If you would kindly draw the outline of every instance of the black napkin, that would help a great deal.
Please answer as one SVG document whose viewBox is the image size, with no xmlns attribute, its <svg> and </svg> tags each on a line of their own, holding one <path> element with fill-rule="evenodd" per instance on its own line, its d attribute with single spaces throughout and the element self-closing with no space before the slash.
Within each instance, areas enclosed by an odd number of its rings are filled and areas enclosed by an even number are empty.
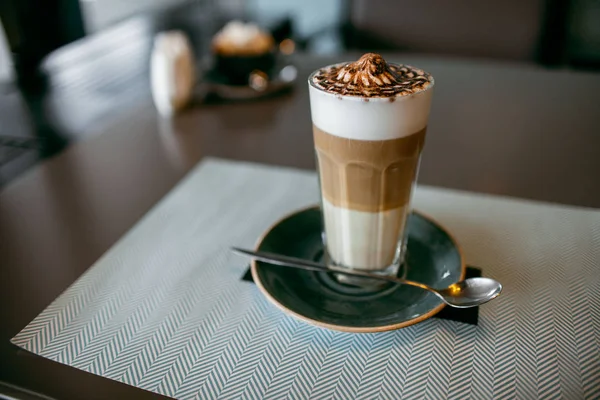
<svg viewBox="0 0 600 400">
<path fill-rule="evenodd" d="M 479 307 L 465 308 L 457 308 L 446 306 L 439 313 L 434 316 L 434 318 L 446 319 L 469 324 L 477 325 L 478 321 L 478 311 Z M 483 276 L 480 268 L 468 266 L 466 272 L 466 278 L 477 277 Z M 254 283 L 250 268 L 248 268 L 244 274 L 242 280 Z"/>
</svg>

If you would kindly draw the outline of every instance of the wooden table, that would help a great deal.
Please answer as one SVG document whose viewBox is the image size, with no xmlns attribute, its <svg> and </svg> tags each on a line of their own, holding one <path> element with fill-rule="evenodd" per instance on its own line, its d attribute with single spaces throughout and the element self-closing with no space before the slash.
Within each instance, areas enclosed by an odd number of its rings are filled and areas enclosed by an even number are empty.
<svg viewBox="0 0 600 400">
<path fill-rule="evenodd" d="M 130 84 L 139 92 L 128 99 L 126 107 L 115 98 L 120 111 L 112 110 L 86 127 L 93 135 L 23 175 L 0 194 L 0 380 L 59 398 L 151 398 L 149 393 L 28 354 L 11 345 L 9 340 L 76 279 L 136 222 L 196 164 L 206 155 L 308 169 L 314 168 L 307 85 L 304 79 L 317 67 L 356 56 L 324 57 L 297 55 L 300 78 L 293 92 L 280 96 L 249 103 L 196 105 L 171 121 L 158 119 L 142 77 L 132 78 Z M 420 176 L 421 183 L 479 192 L 590 207 L 600 207 L 600 111 L 600 74 L 545 70 L 535 66 L 396 55 L 388 55 L 387 59 L 414 64 L 431 72 L 436 78 L 434 101 Z M 101 95 L 102 86 L 90 85 L 87 100 Z M 65 115 L 78 113 L 77 109 L 62 109 Z"/>
</svg>

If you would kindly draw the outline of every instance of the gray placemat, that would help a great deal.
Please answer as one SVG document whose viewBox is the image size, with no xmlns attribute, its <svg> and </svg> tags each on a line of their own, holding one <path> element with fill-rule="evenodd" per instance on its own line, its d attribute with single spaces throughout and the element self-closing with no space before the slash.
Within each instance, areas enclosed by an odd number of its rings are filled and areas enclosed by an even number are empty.
<svg viewBox="0 0 600 400">
<path fill-rule="evenodd" d="M 445 224 L 461 242 L 468 263 L 483 267 L 486 275 L 500 280 L 506 286 L 502 297 L 480 308 L 479 326 L 434 319 L 394 332 L 371 334 L 350 334 L 315 328 L 284 315 L 262 297 L 254 285 L 240 280 L 247 262 L 227 251 L 230 245 L 251 247 L 263 231 L 283 214 L 318 201 L 317 179 L 313 173 L 210 159 L 201 164 L 93 266 L 12 340 L 16 345 L 49 359 L 167 396 L 203 399 L 357 399 L 440 398 L 467 399 L 600 398 L 600 211 L 420 187 L 415 197 L 415 207 Z"/>
</svg>

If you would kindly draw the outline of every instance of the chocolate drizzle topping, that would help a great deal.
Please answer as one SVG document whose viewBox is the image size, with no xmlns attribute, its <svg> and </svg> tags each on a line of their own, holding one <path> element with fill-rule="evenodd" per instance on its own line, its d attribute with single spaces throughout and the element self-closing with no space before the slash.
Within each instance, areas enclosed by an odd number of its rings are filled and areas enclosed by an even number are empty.
<svg viewBox="0 0 600 400">
<path fill-rule="evenodd" d="M 391 97 L 407 95 L 426 89 L 433 81 L 431 75 L 419 69 L 406 65 L 388 64 L 380 55 L 372 53 L 366 53 L 356 62 L 338 65 L 325 69 L 320 70 L 314 77 L 314 83 L 325 91 L 341 95 L 367 97 Z"/>
</svg>

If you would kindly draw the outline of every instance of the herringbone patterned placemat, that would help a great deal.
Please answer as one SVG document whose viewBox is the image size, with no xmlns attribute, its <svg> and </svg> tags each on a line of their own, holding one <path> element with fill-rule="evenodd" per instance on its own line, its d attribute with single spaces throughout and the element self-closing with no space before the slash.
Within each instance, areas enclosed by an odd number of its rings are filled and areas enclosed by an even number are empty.
<svg viewBox="0 0 600 400">
<path fill-rule="evenodd" d="M 248 261 L 229 253 L 229 245 L 251 247 L 262 232 L 283 214 L 317 201 L 317 180 L 313 173 L 210 160 L 198 167 L 74 284 L 13 339 L 15 345 L 58 362 L 168 396 L 203 399 L 360 399 L 439 398 L 467 399 L 600 398 L 600 211 L 572 208 L 428 188 L 419 188 L 414 206 L 445 224 L 462 243 L 468 263 L 483 267 L 484 273 L 505 283 L 502 297 L 480 308 L 478 326 L 435 318 L 399 331 L 374 334 L 348 334 L 316 328 L 288 317 L 264 300 L 253 284 L 240 280 Z"/>
</svg>

